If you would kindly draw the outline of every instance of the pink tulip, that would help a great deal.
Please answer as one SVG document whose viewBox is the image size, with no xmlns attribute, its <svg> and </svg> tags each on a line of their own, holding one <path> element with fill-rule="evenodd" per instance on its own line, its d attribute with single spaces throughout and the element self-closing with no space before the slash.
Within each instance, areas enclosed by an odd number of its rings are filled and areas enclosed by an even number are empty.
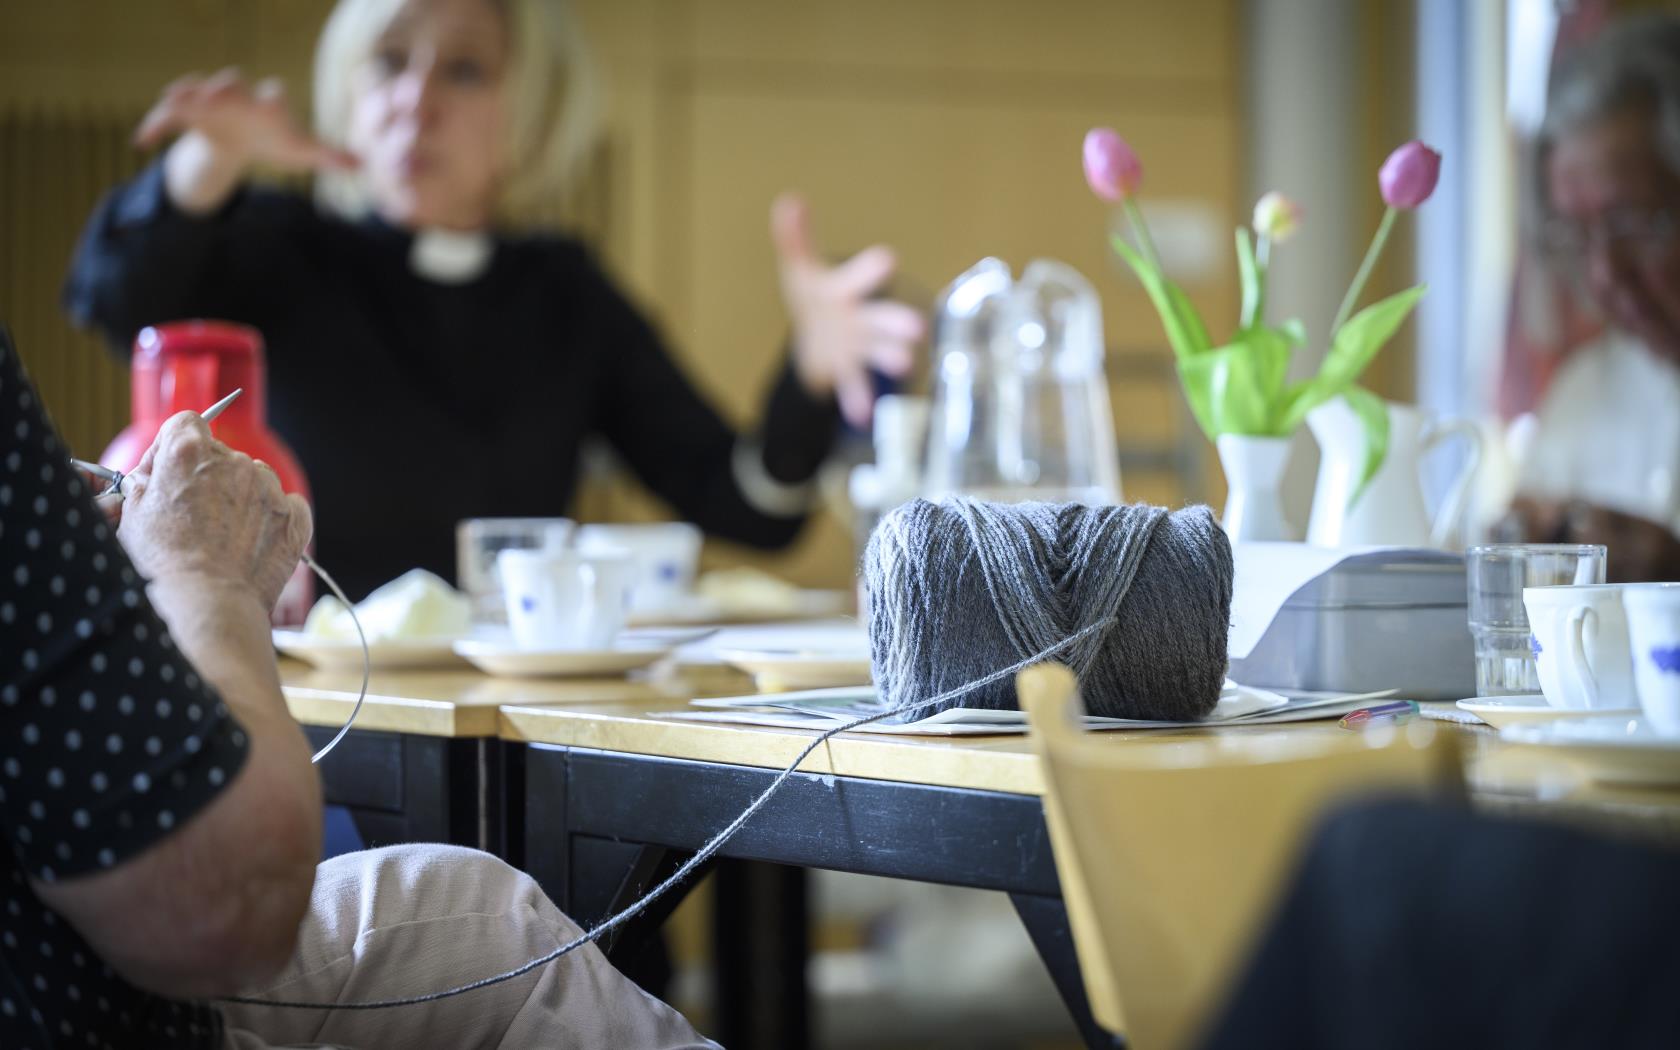
<svg viewBox="0 0 1680 1050">
<path fill-rule="evenodd" d="M 1255 206 L 1253 218 L 1253 228 L 1256 233 L 1278 243 L 1285 241 L 1298 229 L 1302 215 L 1301 207 L 1279 191 L 1270 191 L 1262 196 Z"/>
<path fill-rule="evenodd" d="M 1128 198 L 1141 182 L 1142 168 L 1136 154 L 1120 135 L 1111 128 L 1094 128 L 1087 133 L 1083 147 L 1084 172 L 1089 186 L 1096 195 L 1106 200 L 1118 202 Z"/>
<path fill-rule="evenodd" d="M 1431 149 L 1418 140 L 1414 140 L 1395 149 L 1384 162 L 1379 173 L 1379 184 L 1384 201 L 1391 207 L 1403 210 L 1414 209 L 1428 199 L 1435 189 L 1440 172 L 1441 154 Z"/>
</svg>

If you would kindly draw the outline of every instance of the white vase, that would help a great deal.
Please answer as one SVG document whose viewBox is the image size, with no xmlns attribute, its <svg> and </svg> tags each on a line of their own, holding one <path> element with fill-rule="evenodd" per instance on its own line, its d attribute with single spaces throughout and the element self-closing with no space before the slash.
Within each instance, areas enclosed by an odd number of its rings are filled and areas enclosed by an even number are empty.
<svg viewBox="0 0 1680 1050">
<path fill-rule="evenodd" d="M 1221 523 L 1231 541 L 1288 541 L 1297 539 L 1297 535 L 1282 511 L 1281 488 L 1291 443 L 1290 439 L 1227 434 L 1217 437 L 1216 445 L 1229 492 Z"/>
<path fill-rule="evenodd" d="M 1310 411 L 1306 421 L 1320 448 L 1320 464 L 1307 536 L 1308 543 L 1329 547 L 1383 545 L 1443 547 L 1458 526 L 1480 454 L 1480 434 L 1470 421 L 1459 419 L 1433 419 L 1415 406 L 1388 403 L 1389 443 L 1385 459 L 1357 502 L 1349 504 L 1364 467 L 1366 441 L 1362 424 L 1344 399 L 1338 397 Z M 1422 458 L 1431 448 L 1453 435 L 1462 435 L 1470 442 L 1470 454 L 1433 520 L 1427 514 L 1421 480 Z"/>
</svg>

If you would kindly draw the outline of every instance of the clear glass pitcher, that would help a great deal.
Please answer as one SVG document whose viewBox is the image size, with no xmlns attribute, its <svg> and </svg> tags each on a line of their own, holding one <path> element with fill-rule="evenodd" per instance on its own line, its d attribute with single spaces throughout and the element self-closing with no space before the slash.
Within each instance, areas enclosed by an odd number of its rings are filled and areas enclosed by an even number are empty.
<svg viewBox="0 0 1680 1050">
<path fill-rule="evenodd" d="M 1048 260 L 1032 261 L 1017 282 L 1003 261 L 987 258 L 956 279 L 941 295 L 936 323 L 932 406 L 928 424 L 924 493 L 932 499 L 955 492 L 1003 502 L 1038 500 L 1109 504 L 1121 500 L 1120 477 L 1106 380 L 1100 305 L 1092 285 L 1068 265 Z"/>
</svg>

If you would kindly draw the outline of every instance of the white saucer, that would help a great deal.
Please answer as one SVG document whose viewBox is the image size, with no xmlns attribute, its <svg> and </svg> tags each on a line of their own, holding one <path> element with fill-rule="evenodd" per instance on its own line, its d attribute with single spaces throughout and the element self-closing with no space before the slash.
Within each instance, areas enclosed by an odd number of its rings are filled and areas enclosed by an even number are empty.
<svg viewBox="0 0 1680 1050">
<path fill-rule="evenodd" d="M 755 676 L 763 687 L 779 691 L 862 685 L 871 683 L 871 664 L 868 656 L 851 650 L 831 651 L 761 649 L 747 650 L 723 649 L 716 654 L 720 659 Z"/>
<path fill-rule="evenodd" d="M 1593 779 L 1607 782 L 1646 785 L 1680 785 L 1680 735 L 1660 734 L 1643 718 L 1635 716 L 1571 719 L 1507 728 L 1500 733 L 1503 739 L 1515 744 L 1556 748 L 1582 766 Z"/>
<path fill-rule="evenodd" d="M 651 665 L 671 653 L 671 647 L 660 645 L 626 646 L 602 650 L 523 650 L 508 642 L 466 639 L 454 643 L 454 651 L 481 670 L 493 675 L 520 677 L 541 677 L 616 676 Z"/>
<path fill-rule="evenodd" d="M 1456 707 L 1475 715 L 1490 725 L 1500 728 L 1517 725 L 1528 725 L 1565 719 L 1574 719 L 1604 716 L 1631 717 L 1639 715 L 1638 708 L 1598 709 L 1578 709 L 1560 708 L 1549 704 L 1542 694 L 1469 698 L 1458 701 Z"/>
<path fill-rule="evenodd" d="M 424 638 L 396 641 L 373 641 L 368 648 L 369 661 L 373 669 L 414 669 L 459 667 L 463 661 L 454 653 L 454 638 Z M 275 629 L 272 633 L 274 648 L 285 654 L 307 662 L 323 670 L 347 670 L 360 671 L 363 665 L 363 650 L 359 640 L 324 639 L 291 629 Z"/>
<path fill-rule="evenodd" d="M 848 607 L 851 598 L 847 592 L 822 590 L 800 590 L 787 602 L 763 601 L 739 601 L 723 602 L 698 594 L 687 594 L 658 607 L 631 610 L 627 621 L 632 627 L 651 626 L 692 626 L 742 624 L 818 619 L 842 614 Z"/>
</svg>

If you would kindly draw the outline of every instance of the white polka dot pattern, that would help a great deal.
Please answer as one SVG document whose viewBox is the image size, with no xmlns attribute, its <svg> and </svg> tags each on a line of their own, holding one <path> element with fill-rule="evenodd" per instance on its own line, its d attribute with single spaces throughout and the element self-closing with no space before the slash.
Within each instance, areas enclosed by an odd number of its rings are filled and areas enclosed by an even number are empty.
<svg viewBox="0 0 1680 1050">
<path fill-rule="evenodd" d="M 32 894 L 25 874 L 46 882 L 116 866 L 186 822 L 218 793 L 246 756 L 244 735 L 215 695 L 167 640 L 165 628 L 144 598 L 141 582 L 68 461 L 31 392 L 4 331 L 0 328 L 0 440 L 9 447 L 0 459 L 0 626 L 0 830 L 10 847 L 0 852 L 0 901 L 6 910 L 0 937 L 0 1047 L 220 1046 L 220 1018 L 210 1007 L 161 1000 L 128 984 L 98 961 L 90 946 Z"/>
</svg>

